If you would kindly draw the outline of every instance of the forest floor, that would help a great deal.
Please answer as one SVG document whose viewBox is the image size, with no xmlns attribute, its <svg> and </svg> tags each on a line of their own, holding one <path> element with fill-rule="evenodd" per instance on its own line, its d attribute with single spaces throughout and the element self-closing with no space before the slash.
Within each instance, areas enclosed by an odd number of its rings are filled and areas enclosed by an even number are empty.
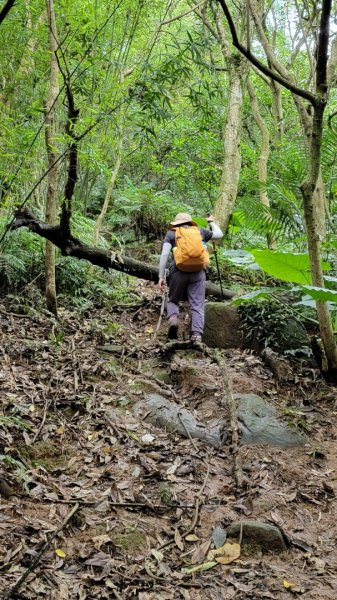
<svg viewBox="0 0 337 600">
<path fill-rule="evenodd" d="M 201 415 L 204 422 L 227 416 L 221 402 L 222 384 L 216 365 L 199 352 L 179 352 L 163 357 L 157 343 L 165 341 L 167 323 L 163 323 L 156 343 L 151 343 L 160 310 L 160 299 L 154 286 L 140 286 L 137 307 L 116 306 L 113 310 L 99 309 L 84 316 L 60 308 L 60 323 L 55 325 L 48 316 L 37 312 L 30 316 L 20 315 L 4 298 L 0 306 L 1 337 L 0 372 L 1 401 L 0 432 L 0 598 L 67 600 L 124 599 L 157 600 L 280 599 L 298 596 L 310 600 L 335 600 L 337 596 L 337 526 L 336 389 L 326 386 L 315 370 L 293 373 L 292 380 L 280 385 L 256 354 L 234 350 L 223 353 L 235 392 L 253 392 L 277 406 L 297 428 L 305 429 L 310 441 L 303 447 L 284 450 L 267 446 L 241 446 L 242 464 L 250 485 L 243 495 L 238 494 L 233 476 L 233 459 L 228 442 L 218 451 L 201 441 L 172 435 L 133 416 L 132 407 L 148 393 L 162 393 Z M 232 563 L 190 572 L 192 567 L 208 563 L 207 555 L 213 544 L 214 531 L 242 518 L 275 524 L 299 543 L 280 553 L 264 552 L 253 544 L 242 546 L 241 556 Z M 122 352 L 110 355 L 99 348 L 106 344 L 121 346 Z M 12 590 L 23 574 L 27 575 L 15 596 Z M 28 571 L 38 556 L 34 570 Z"/>
</svg>

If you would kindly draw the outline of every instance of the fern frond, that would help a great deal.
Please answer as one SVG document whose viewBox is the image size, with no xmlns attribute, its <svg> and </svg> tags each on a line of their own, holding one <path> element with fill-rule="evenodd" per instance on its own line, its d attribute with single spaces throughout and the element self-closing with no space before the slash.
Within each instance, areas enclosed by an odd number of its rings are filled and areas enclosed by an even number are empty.
<svg viewBox="0 0 337 600">
<path fill-rule="evenodd" d="M 283 206 L 277 206 L 269 208 L 263 206 L 257 198 L 254 198 L 242 208 L 237 211 L 237 216 L 245 226 L 254 231 L 266 236 L 270 235 L 277 240 L 281 240 L 286 237 L 291 238 L 298 236 L 302 229 L 302 222 L 296 216 L 294 210 L 290 210 L 288 206 L 286 211 Z"/>
</svg>

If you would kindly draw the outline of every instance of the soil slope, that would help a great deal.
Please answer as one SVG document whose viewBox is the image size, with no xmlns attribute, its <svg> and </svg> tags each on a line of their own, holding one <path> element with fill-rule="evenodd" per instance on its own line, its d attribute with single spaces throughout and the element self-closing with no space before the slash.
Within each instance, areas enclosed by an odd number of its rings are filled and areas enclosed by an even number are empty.
<svg viewBox="0 0 337 600">
<path fill-rule="evenodd" d="M 139 305 L 130 307 L 116 306 L 112 311 L 102 310 L 83 316 L 62 309 L 60 323 L 54 324 L 48 316 L 13 314 L 3 302 L 0 308 L 1 333 L 0 376 L 1 393 L 0 434 L 0 596 L 5 599 L 23 574 L 27 576 L 15 598 L 25 599 L 76 600 L 114 598 L 149 600 L 281 599 L 297 595 L 310 600 L 336 600 L 337 594 L 336 422 L 335 389 L 327 387 L 314 370 L 294 371 L 281 387 L 257 355 L 228 350 L 224 354 L 235 392 L 258 394 L 280 409 L 293 426 L 306 431 L 311 441 L 305 447 L 286 450 L 264 446 L 241 446 L 241 454 L 248 487 L 244 493 L 238 493 L 235 484 L 229 434 L 221 450 L 165 432 L 134 417 L 131 408 L 148 393 L 158 392 L 195 412 L 205 423 L 224 418 L 221 381 L 216 365 L 199 352 L 179 352 L 167 357 L 159 352 L 159 343 L 165 341 L 165 322 L 154 344 L 152 340 L 161 304 L 154 288 L 145 286 L 139 290 Z M 206 570 L 191 569 L 207 563 L 215 528 L 224 529 L 243 518 L 277 525 L 293 543 L 282 554 L 265 551 L 255 543 L 242 544 L 240 557 L 229 565 L 218 564 Z M 28 571 L 46 541 L 50 541 L 32 571 Z M 112 346 L 110 354 L 99 349 L 106 344 Z M 74 515 L 64 524 L 73 509 Z"/>
</svg>

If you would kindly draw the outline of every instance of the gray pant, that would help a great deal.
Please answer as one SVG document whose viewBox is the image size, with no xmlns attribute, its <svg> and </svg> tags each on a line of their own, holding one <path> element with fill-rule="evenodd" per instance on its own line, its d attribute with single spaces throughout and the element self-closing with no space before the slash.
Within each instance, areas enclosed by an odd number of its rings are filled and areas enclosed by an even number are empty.
<svg viewBox="0 0 337 600">
<path fill-rule="evenodd" d="M 184 300 L 188 299 L 192 318 L 191 330 L 192 334 L 203 334 L 204 324 L 205 285 L 206 279 L 205 271 L 188 273 L 175 270 L 170 272 L 169 281 L 169 296 L 167 306 L 167 317 L 179 316 L 179 303 Z"/>
</svg>

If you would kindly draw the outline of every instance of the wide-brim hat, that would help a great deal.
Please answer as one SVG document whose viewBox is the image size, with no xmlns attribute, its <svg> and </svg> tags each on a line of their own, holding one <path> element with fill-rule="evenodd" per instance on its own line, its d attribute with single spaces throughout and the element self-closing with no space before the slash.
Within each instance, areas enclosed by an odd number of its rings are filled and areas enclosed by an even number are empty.
<svg viewBox="0 0 337 600">
<path fill-rule="evenodd" d="M 175 217 L 173 221 L 169 224 L 169 229 L 171 229 L 180 225 L 187 224 L 185 223 L 190 223 L 195 226 L 197 226 L 197 223 L 193 221 L 191 215 L 188 213 L 178 213 Z"/>
</svg>

